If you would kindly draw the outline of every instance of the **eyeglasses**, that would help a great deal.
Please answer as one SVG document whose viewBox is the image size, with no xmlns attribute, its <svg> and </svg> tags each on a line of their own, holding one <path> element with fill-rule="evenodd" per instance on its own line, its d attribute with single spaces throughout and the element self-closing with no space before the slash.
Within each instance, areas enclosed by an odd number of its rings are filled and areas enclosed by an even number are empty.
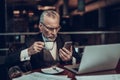
<svg viewBox="0 0 120 80">
<path fill-rule="evenodd" d="M 61 28 L 61 26 L 60 26 L 56 28 L 51 28 L 45 25 L 45 24 L 41 22 L 41 24 L 43 24 L 43 27 L 44 25 L 46 29 L 50 31 L 52 31 L 56 30 L 58 32 Z"/>
</svg>

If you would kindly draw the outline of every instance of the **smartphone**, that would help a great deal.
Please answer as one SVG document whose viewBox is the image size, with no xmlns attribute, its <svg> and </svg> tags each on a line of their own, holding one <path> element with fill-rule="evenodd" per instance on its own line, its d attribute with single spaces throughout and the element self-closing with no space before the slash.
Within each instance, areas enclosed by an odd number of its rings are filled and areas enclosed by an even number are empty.
<svg viewBox="0 0 120 80">
<path fill-rule="evenodd" d="M 69 42 L 65 42 L 64 47 L 69 50 L 70 50 L 70 49 L 72 45 L 72 41 L 67 41 Z"/>
</svg>

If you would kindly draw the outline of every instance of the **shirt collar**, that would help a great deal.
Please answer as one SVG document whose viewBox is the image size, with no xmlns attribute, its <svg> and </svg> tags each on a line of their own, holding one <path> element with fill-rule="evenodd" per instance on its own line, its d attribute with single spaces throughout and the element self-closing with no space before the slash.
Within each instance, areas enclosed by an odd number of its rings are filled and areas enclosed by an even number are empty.
<svg viewBox="0 0 120 80">
<path fill-rule="evenodd" d="M 44 42 L 49 40 L 42 34 L 42 37 Z"/>
</svg>

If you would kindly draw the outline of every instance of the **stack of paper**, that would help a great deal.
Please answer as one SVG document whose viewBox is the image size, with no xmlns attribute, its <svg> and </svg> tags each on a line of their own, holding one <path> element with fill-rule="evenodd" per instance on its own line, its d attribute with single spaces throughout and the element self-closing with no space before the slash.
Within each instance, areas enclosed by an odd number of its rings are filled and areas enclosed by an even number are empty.
<svg viewBox="0 0 120 80">
<path fill-rule="evenodd" d="M 88 76 L 76 76 L 76 79 L 79 80 L 120 80 L 120 74 L 114 74 L 110 75 L 100 75 Z"/>
<path fill-rule="evenodd" d="M 69 80 L 71 79 L 66 77 L 68 76 L 62 75 L 49 75 L 37 72 L 32 73 L 27 75 L 20 76 L 22 77 L 15 78 L 12 80 Z"/>
</svg>

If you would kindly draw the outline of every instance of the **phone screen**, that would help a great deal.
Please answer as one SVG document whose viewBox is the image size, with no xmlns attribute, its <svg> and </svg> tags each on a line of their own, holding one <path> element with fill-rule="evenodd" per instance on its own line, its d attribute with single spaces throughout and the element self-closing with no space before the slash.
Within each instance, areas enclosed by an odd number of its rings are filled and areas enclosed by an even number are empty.
<svg viewBox="0 0 120 80">
<path fill-rule="evenodd" d="M 69 50 L 70 50 L 71 45 L 72 47 L 72 42 L 70 41 L 66 42 L 65 41 L 64 47 Z"/>
</svg>

